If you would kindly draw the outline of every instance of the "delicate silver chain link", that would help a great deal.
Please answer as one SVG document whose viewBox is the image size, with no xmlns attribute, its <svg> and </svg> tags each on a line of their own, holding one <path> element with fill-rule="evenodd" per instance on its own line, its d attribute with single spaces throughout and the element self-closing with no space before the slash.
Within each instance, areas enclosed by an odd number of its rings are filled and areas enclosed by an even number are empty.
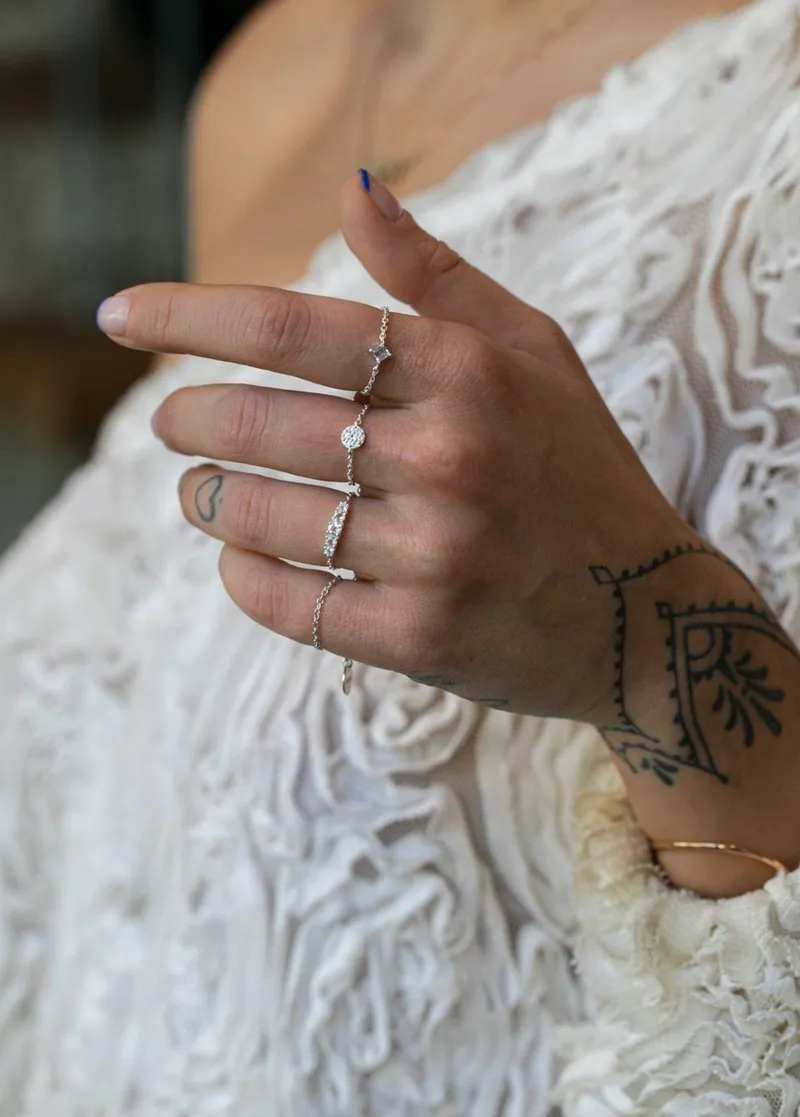
<svg viewBox="0 0 800 1117">
<path fill-rule="evenodd" d="M 369 351 L 375 356 L 375 351 L 385 348 L 388 334 L 389 318 L 389 311 L 387 307 L 383 307 L 379 341 L 378 345 Z M 371 375 L 366 385 L 360 394 L 363 396 L 369 396 L 373 389 L 381 368 L 382 360 L 375 358 Z"/>
<path fill-rule="evenodd" d="M 331 591 L 343 578 L 339 575 L 334 575 L 326 585 L 317 599 L 314 611 L 312 632 L 313 646 L 316 650 L 320 651 L 324 650 L 320 640 L 320 626 L 323 607 L 328 596 Z"/>
<path fill-rule="evenodd" d="M 389 318 L 389 309 L 383 306 L 379 342 L 370 352 L 373 356 L 374 362 L 370 377 L 362 391 L 356 394 L 356 399 L 370 396 L 378 377 L 383 362 L 375 355 L 385 348 L 388 334 Z M 347 483 L 355 497 L 361 495 L 360 485 L 355 481 L 354 473 L 356 448 L 347 448 Z M 363 422 L 371 407 L 371 403 L 367 398 L 352 426 L 363 430 Z"/>
<path fill-rule="evenodd" d="M 373 367 L 366 385 L 353 399 L 363 401 L 359 414 L 353 424 L 342 433 L 342 439 L 347 451 L 347 483 L 349 490 L 344 500 L 339 503 L 327 527 L 323 552 L 329 571 L 335 571 L 334 559 L 353 501 L 361 495 L 361 487 L 355 480 L 355 453 L 364 444 L 366 437 L 363 431 L 363 422 L 371 407 L 370 397 L 383 363 L 392 356 L 386 345 L 390 313 L 388 307 L 383 307 L 379 341 L 370 351 L 373 358 Z M 320 593 L 315 604 L 312 628 L 312 642 L 315 649 L 320 651 L 324 650 L 320 634 L 323 609 L 330 593 L 344 578 L 335 573 Z M 342 687 L 345 695 L 350 693 L 354 663 L 346 657 L 343 662 Z"/>
</svg>

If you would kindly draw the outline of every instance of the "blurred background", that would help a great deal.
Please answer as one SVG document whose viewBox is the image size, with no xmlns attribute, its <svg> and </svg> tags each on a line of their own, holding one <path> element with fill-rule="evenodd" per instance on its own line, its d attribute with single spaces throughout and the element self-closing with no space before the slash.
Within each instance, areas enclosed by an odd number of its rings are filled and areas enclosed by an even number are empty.
<svg viewBox="0 0 800 1117">
<path fill-rule="evenodd" d="M 98 301 L 119 288 L 144 281 L 181 278 L 183 254 L 183 124 L 190 95 L 204 65 L 230 31 L 255 4 L 249 0 L 0 0 L 0 552 L 88 454 L 102 418 L 127 387 L 147 370 L 149 357 L 115 348 L 95 331 L 93 317 Z"/>
</svg>

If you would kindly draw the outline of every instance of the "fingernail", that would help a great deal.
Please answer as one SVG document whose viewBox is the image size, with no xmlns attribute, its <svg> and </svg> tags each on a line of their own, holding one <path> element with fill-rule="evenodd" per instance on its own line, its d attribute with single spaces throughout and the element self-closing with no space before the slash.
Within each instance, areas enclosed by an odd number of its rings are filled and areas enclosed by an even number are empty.
<svg viewBox="0 0 800 1117">
<path fill-rule="evenodd" d="M 98 309 L 96 319 L 99 330 L 110 336 L 124 336 L 130 309 L 130 300 L 124 296 L 115 296 L 105 300 Z"/>
<path fill-rule="evenodd" d="M 362 168 L 359 172 L 363 188 L 370 196 L 384 217 L 391 222 L 397 222 L 403 213 L 403 209 L 397 198 L 377 179 L 370 175 L 368 171 Z"/>
</svg>

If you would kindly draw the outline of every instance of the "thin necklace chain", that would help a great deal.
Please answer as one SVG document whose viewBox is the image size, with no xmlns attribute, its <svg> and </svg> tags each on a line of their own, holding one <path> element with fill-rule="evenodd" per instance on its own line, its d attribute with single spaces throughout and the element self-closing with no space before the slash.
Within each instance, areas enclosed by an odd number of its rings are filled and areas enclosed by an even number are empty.
<svg viewBox="0 0 800 1117">
<path fill-rule="evenodd" d="M 486 80 L 439 125 L 434 138 L 402 158 L 378 162 L 374 161 L 377 110 L 368 114 L 369 107 L 376 109 L 377 98 L 365 97 L 364 125 L 362 129 L 362 150 L 364 154 L 361 163 L 376 177 L 387 183 L 397 184 L 407 177 L 411 170 L 420 165 L 428 155 L 432 154 L 453 123 L 457 120 L 463 123 L 477 103 L 492 94 L 505 83 L 525 64 L 536 61 L 551 44 L 564 36 L 582 19 L 594 0 L 576 0 L 572 5 L 568 4 L 557 22 L 544 30 L 531 47 L 530 43 L 507 64 L 494 70 Z M 372 128 L 368 126 L 367 116 L 372 116 Z"/>
</svg>

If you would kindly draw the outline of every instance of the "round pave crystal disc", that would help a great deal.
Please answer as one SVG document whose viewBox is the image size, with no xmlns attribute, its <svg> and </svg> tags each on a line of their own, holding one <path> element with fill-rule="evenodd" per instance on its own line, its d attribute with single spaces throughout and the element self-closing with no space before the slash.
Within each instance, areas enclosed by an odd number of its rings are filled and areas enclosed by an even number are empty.
<svg viewBox="0 0 800 1117">
<path fill-rule="evenodd" d="M 341 441 L 345 448 L 349 450 L 355 450 L 363 446 L 367 436 L 361 426 L 354 424 L 344 429 L 341 435 Z"/>
</svg>

